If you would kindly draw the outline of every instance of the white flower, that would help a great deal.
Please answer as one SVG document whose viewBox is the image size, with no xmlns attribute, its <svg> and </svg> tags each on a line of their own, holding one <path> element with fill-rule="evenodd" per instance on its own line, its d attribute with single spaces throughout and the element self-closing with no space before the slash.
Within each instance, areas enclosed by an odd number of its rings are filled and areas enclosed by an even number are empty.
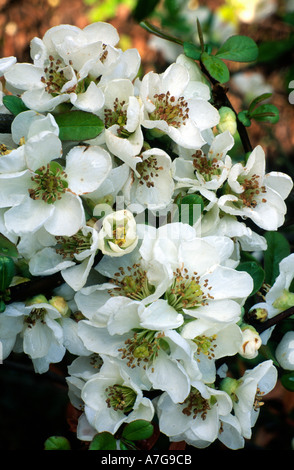
<svg viewBox="0 0 294 470">
<path fill-rule="evenodd" d="M 0 163 L 0 173 L 15 173 L 20 172 L 29 168 L 35 168 L 37 158 L 39 166 L 45 165 L 53 159 L 59 158 L 62 151 L 61 142 L 58 137 L 59 129 L 54 118 L 51 114 L 44 116 L 33 111 L 25 111 L 17 115 L 14 119 L 11 126 L 11 143 L 6 146 L 2 136 L 0 135 L 2 142 L 0 150 L 1 154 Z"/>
<path fill-rule="evenodd" d="M 134 383 L 128 373 L 128 370 L 114 359 L 103 356 L 103 364 L 98 373 L 88 380 L 82 389 L 81 396 L 85 404 L 85 414 L 90 424 L 99 432 L 107 431 L 114 434 L 123 423 L 128 423 L 138 419 L 151 421 L 154 414 L 154 408 L 151 401 L 143 396 L 142 390 Z"/>
<path fill-rule="evenodd" d="M 201 147 L 205 142 L 201 134 L 202 131 L 214 127 L 219 121 L 219 115 L 216 109 L 208 102 L 207 91 L 203 98 L 203 93 L 204 83 L 194 81 L 193 95 L 189 86 L 190 79 L 189 73 L 186 67 L 179 63 L 174 63 L 169 66 L 164 73 L 160 74 L 149 72 L 143 77 L 140 88 L 140 97 L 144 105 L 144 110 L 145 114 L 142 124 L 145 128 L 152 129 L 157 129 L 168 135 L 176 143 L 184 147 L 194 149 Z M 198 82 L 201 89 L 200 94 L 198 91 Z"/>
<path fill-rule="evenodd" d="M 277 371 L 270 359 L 259 364 L 253 369 L 246 370 L 243 376 L 238 380 L 227 377 L 224 381 L 225 386 L 222 386 L 223 389 L 228 391 L 233 401 L 233 406 L 234 414 L 237 418 L 241 427 L 242 436 L 247 439 L 251 438 L 252 430 L 251 428 L 255 425 L 260 412 L 260 407 L 264 404 L 263 397 L 275 387 L 277 379 Z"/>
<path fill-rule="evenodd" d="M 232 165 L 231 159 L 227 153 L 234 146 L 234 139 L 228 131 L 216 136 L 210 145 L 205 146 L 202 150 L 195 150 L 193 151 L 179 148 L 180 156 L 173 161 L 173 176 L 177 183 L 176 188 L 184 187 L 189 189 L 189 192 L 193 192 L 198 191 L 207 197 L 207 191 L 211 191 L 215 192 L 225 183 Z M 214 194 L 211 196 L 212 200 L 217 200 Z"/>
<path fill-rule="evenodd" d="M 104 217 L 101 228 L 98 235 L 98 247 L 102 252 L 104 254 L 111 256 L 122 256 L 134 250 L 138 242 L 138 237 L 136 229 L 136 222 L 132 213 L 127 210 L 118 210 L 120 211 L 112 212 Z"/>
<path fill-rule="evenodd" d="M 52 306 L 48 303 L 34 303 L 28 305 L 18 302 L 7 305 L 5 311 L 0 314 L 1 331 L 0 336 L 4 346 L 5 356 L 7 357 L 16 346 L 17 350 L 25 353 L 31 358 L 36 372 L 43 373 L 48 370 L 50 363 L 60 362 L 65 354 L 65 348 L 63 344 L 63 330 L 58 321 L 62 317 L 57 309 Z"/>
<path fill-rule="evenodd" d="M 131 173 L 123 189 L 123 193 L 126 199 L 126 203 L 131 205 L 136 204 L 142 205 L 144 209 L 155 210 L 163 209 L 171 203 L 175 185 L 171 173 L 171 159 L 165 151 L 155 148 L 142 151 L 139 162 L 137 162 L 135 171 Z"/>
<path fill-rule="evenodd" d="M 85 225 L 75 234 L 71 236 L 66 236 L 52 237 L 51 245 L 43 247 L 30 255 L 28 264 L 31 274 L 35 276 L 44 276 L 53 274 L 59 271 L 67 284 L 73 289 L 77 291 L 83 287 L 87 281 L 88 276 L 93 265 L 95 256 L 98 250 L 98 232 L 92 227 Z M 42 243 L 45 230 L 40 229 L 36 233 Z M 36 238 L 33 233 L 29 236 L 23 237 L 21 248 L 23 251 L 25 246 L 24 240 L 28 238 Z M 42 234 L 40 237 L 40 230 L 42 230 Z"/>
<path fill-rule="evenodd" d="M 99 137 L 100 141 L 104 138 L 108 150 L 114 155 L 134 169 L 136 163 L 141 159 L 136 156 L 140 154 L 143 144 L 143 134 L 141 129 L 142 111 L 142 105 L 135 95 L 134 86 L 130 80 L 124 79 L 117 79 L 107 83 L 103 89 L 105 100 L 104 106 L 98 114 L 105 124 L 105 130 Z"/>
<path fill-rule="evenodd" d="M 276 358 L 282 368 L 286 370 L 294 370 L 294 332 L 292 331 L 287 331 L 289 332 L 285 333 L 278 345 L 275 352 Z"/>
<path fill-rule="evenodd" d="M 117 78 L 126 78 L 131 80 L 136 76 L 140 63 L 140 56 L 135 49 L 124 52 L 115 47 L 119 40 L 118 32 L 112 25 L 102 22 L 96 22 L 81 29 L 75 26 L 67 25 L 54 26 L 47 31 L 42 39 L 34 38 L 31 42 L 31 56 L 34 64 L 26 63 L 17 63 L 9 67 L 4 75 L 6 82 L 7 89 L 15 94 L 20 94 L 22 99 L 28 108 L 41 112 L 52 111 L 61 103 L 69 102 L 76 108 L 89 112 L 96 113 L 101 109 L 104 103 L 104 96 L 101 86 L 110 80 Z"/>
<path fill-rule="evenodd" d="M 169 396 L 165 392 L 161 395 L 157 403 L 156 408 L 159 419 L 159 427 L 162 432 L 170 437 L 170 441 L 179 441 L 184 440 L 189 444 L 200 448 L 204 448 L 208 446 L 217 439 L 220 426 L 220 420 L 230 412 L 232 408 L 232 401 L 226 393 L 206 385 L 200 381 L 194 381 L 189 394 L 183 402 L 179 403 L 173 403 Z"/>
<path fill-rule="evenodd" d="M 275 280 L 273 286 L 268 289 L 264 297 L 264 301 L 256 304 L 251 308 L 249 312 L 252 313 L 256 310 L 262 309 L 267 315 L 268 319 L 272 318 L 279 314 L 282 311 L 294 306 L 294 294 L 288 290 L 294 277 L 294 254 L 291 254 L 284 258 L 279 264 L 279 274 Z M 262 343 L 266 344 L 271 335 L 274 328 L 274 326 L 261 333 Z"/>
<path fill-rule="evenodd" d="M 221 210 L 229 214 L 249 218 L 257 225 L 264 230 L 275 230 L 283 224 L 286 211 L 286 205 L 284 201 L 288 196 L 293 186 L 292 179 L 286 174 L 279 172 L 272 172 L 265 174 L 265 154 L 261 146 L 257 146 L 250 155 L 245 166 L 241 163 L 236 163 L 231 169 L 228 179 L 229 186 L 224 195 L 219 198 L 218 203 Z"/>
<path fill-rule="evenodd" d="M 81 196 L 95 190 L 104 180 L 111 169 L 111 159 L 108 153 L 100 147 L 92 147 L 76 146 L 70 150 L 66 157 L 66 163 L 64 168 L 53 160 L 45 166 L 42 160 L 42 146 L 40 145 L 39 152 L 35 156 L 34 164 L 27 170 L 21 172 L 0 174 L 1 186 L 0 207 L 12 207 L 5 212 L 4 218 L 7 229 L 18 234 L 33 232 L 43 226 L 51 234 L 57 236 L 73 236 L 85 223 L 85 214 L 82 202 Z"/>
<path fill-rule="evenodd" d="M 188 340 L 195 345 L 195 353 L 202 376 L 202 380 L 207 383 L 214 383 L 216 373 L 215 366 L 215 361 L 223 357 L 230 356 L 237 354 L 242 343 L 242 333 L 240 327 L 235 323 L 225 324 L 209 322 L 203 319 L 198 319 L 185 323 L 180 333 L 186 340 Z"/>
</svg>

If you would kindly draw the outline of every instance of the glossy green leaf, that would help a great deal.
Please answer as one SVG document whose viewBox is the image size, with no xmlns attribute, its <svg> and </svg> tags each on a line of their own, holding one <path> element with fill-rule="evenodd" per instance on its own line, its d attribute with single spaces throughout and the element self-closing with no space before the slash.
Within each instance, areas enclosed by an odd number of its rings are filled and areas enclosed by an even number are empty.
<svg viewBox="0 0 294 470">
<path fill-rule="evenodd" d="M 201 51 L 198 47 L 193 44 L 188 42 L 184 42 L 183 46 L 184 48 L 184 54 L 189 58 L 196 60 L 200 60 L 201 55 Z"/>
<path fill-rule="evenodd" d="M 92 139 L 98 136 L 102 132 L 104 128 L 104 124 L 102 120 L 97 116 L 91 113 L 89 113 L 82 111 L 79 110 L 75 111 L 71 111 L 55 115 L 53 115 L 59 127 L 59 136 L 62 141 L 70 140 L 71 141 L 83 141 Z"/>
<path fill-rule="evenodd" d="M 14 262 L 12 258 L 2 255 L 0 255 L 0 292 L 2 292 L 6 290 L 9 286 L 13 278 L 15 271 Z"/>
<path fill-rule="evenodd" d="M 18 252 L 16 246 L 8 239 L 2 234 L 0 234 L 0 255 L 3 255 L 11 257 L 16 257 L 18 256 Z"/>
<path fill-rule="evenodd" d="M 276 278 L 279 274 L 279 264 L 282 260 L 290 254 L 290 246 L 288 240 L 279 232 L 270 231 L 266 232 L 264 236 L 267 242 L 267 249 L 264 253 L 264 264 L 265 278 L 265 282 L 271 285 L 274 283 Z"/>
<path fill-rule="evenodd" d="M 249 106 L 248 111 L 250 114 L 258 104 L 263 101 L 271 97 L 272 95 L 272 93 L 265 93 L 263 94 L 258 96 L 252 100 Z"/>
<path fill-rule="evenodd" d="M 239 35 L 235 35 L 230 37 L 226 40 L 215 54 L 218 58 L 232 61 L 243 62 L 251 62 L 256 60 L 258 56 L 258 46 L 252 38 L 245 36 Z"/>
<path fill-rule="evenodd" d="M 20 98 L 16 96 L 12 95 L 6 95 L 4 96 L 3 97 L 3 103 L 8 110 L 15 116 L 24 111 L 28 110 L 28 109 Z"/>
<path fill-rule="evenodd" d="M 271 104 L 264 104 L 259 106 L 254 110 L 249 115 L 257 121 L 265 122 L 269 122 L 273 124 L 277 123 L 279 120 L 279 111 L 275 105 Z"/>
<path fill-rule="evenodd" d="M 201 61 L 207 71 L 210 75 L 212 77 L 216 80 L 221 83 L 225 83 L 229 81 L 230 77 L 229 69 L 228 68 L 224 62 L 219 58 L 215 56 L 211 55 L 204 51 L 201 55 Z"/>
<path fill-rule="evenodd" d="M 126 425 L 122 433 L 122 438 L 126 439 L 129 441 L 135 441 L 147 439 L 151 437 L 153 433 L 154 429 L 152 424 L 150 422 L 143 420 L 136 420 Z"/>
<path fill-rule="evenodd" d="M 116 440 L 112 434 L 108 432 L 105 431 L 95 435 L 89 446 L 89 450 L 116 450 Z"/>
<path fill-rule="evenodd" d="M 68 439 L 62 436 L 50 436 L 45 442 L 44 446 L 45 450 L 71 450 L 71 447 L 69 442 Z"/>
<path fill-rule="evenodd" d="M 248 111 L 244 110 L 244 111 L 239 112 L 237 116 L 238 116 L 239 121 L 246 127 L 249 127 L 251 124 L 251 120 L 250 120 Z"/>
<path fill-rule="evenodd" d="M 264 281 L 265 275 L 263 268 L 256 262 L 252 261 L 244 261 L 246 262 L 241 262 L 236 269 L 239 271 L 244 271 L 246 272 L 252 277 L 253 281 L 253 289 L 250 295 L 254 295 L 255 293 L 259 291 Z"/>
</svg>

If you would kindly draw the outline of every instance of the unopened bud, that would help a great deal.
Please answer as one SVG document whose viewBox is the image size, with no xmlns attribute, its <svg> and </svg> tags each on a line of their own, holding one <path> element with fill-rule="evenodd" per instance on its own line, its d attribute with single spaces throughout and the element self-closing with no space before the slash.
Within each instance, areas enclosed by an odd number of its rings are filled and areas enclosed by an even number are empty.
<svg viewBox="0 0 294 470">
<path fill-rule="evenodd" d="M 101 229 L 99 233 L 99 249 L 101 249 L 102 253 L 110 256 L 117 257 L 131 252 L 137 246 L 138 240 L 135 218 L 131 212 L 127 210 L 119 210 L 108 215 L 104 218 Z"/>
<path fill-rule="evenodd" d="M 233 135 L 236 133 L 237 129 L 236 115 L 232 109 L 228 107 L 221 107 L 219 110 L 220 120 L 218 126 L 217 124 L 217 128 L 219 132 L 223 132 L 228 131 Z"/>
<path fill-rule="evenodd" d="M 239 384 L 238 380 L 234 379 L 230 377 L 226 377 L 221 381 L 220 385 L 220 389 L 225 392 L 231 397 L 232 401 L 237 402 L 238 400 L 236 393 L 236 389 L 238 388 Z"/>
<path fill-rule="evenodd" d="M 64 298 L 60 296 L 54 296 L 49 300 L 49 304 L 53 306 L 62 316 L 69 316 L 70 312 L 69 306 Z"/>
<path fill-rule="evenodd" d="M 288 290 L 284 289 L 282 295 L 276 299 L 273 303 L 273 307 L 277 309 L 282 311 L 294 306 L 294 293 L 289 292 Z"/>
<path fill-rule="evenodd" d="M 245 358 L 248 359 L 252 359 L 256 357 L 259 349 L 262 344 L 261 338 L 260 337 L 257 331 L 252 326 L 248 325 L 241 327 L 243 337 L 242 341 L 242 345 L 239 351 L 240 355 Z"/>
<path fill-rule="evenodd" d="M 42 294 L 40 294 L 33 297 L 26 301 L 26 306 L 30 306 L 36 304 L 44 303 L 48 303 L 48 301 L 46 297 Z"/>
</svg>

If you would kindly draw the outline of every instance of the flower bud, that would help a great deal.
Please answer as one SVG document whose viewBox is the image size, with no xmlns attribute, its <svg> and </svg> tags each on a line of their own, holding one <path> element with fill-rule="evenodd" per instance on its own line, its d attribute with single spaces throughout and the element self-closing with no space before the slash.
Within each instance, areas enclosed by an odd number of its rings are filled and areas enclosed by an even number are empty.
<svg viewBox="0 0 294 470">
<path fill-rule="evenodd" d="M 220 385 L 220 389 L 228 394 L 234 402 L 237 402 L 238 401 L 236 393 L 236 389 L 238 388 L 239 384 L 238 380 L 230 377 L 226 377 L 221 381 Z"/>
<path fill-rule="evenodd" d="M 233 135 L 236 133 L 237 129 L 236 115 L 232 109 L 228 107 L 221 107 L 219 110 L 220 120 L 219 125 L 218 123 L 217 128 L 219 132 L 223 132 L 228 131 Z"/>
<path fill-rule="evenodd" d="M 283 337 L 276 349 L 276 358 L 282 368 L 286 370 L 294 370 L 294 331 L 288 331 Z"/>
<path fill-rule="evenodd" d="M 248 312 L 247 316 L 249 320 L 257 321 L 262 323 L 262 322 L 266 321 L 268 317 L 268 313 L 267 309 L 259 307 L 253 309 Z"/>
<path fill-rule="evenodd" d="M 260 337 L 257 331 L 253 327 L 248 325 L 244 325 L 242 328 L 241 326 L 243 338 L 242 341 L 242 345 L 239 351 L 240 355 L 245 358 L 248 359 L 252 359 L 256 357 L 259 349 L 262 344 L 261 338 Z"/>
<path fill-rule="evenodd" d="M 101 249 L 102 253 L 110 256 L 117 257 L 131 252 L 136 246 L 138 242 L 138 238 L 136 230 L 136 223 L 133 214 L 127 210 L 120 210 L 107 215 L 103 220 L 101 229 L 99 233 L 99 249 Z"/>
<path fill-rule="evenodd" d="M 294 293 L 289 292 L 288 290 L 284 289 L 282 295 L 276 299 L 273 303 L 273 307 L 277 309 L 282 311 L 294 306 Z"/>
<path fill-rule="evenodd" d="M 69 316 L 70 312 L 70 309 L 66 301 L 63 297 L 59 296 L 54 296 L 49 300 L 49 304 L 56 308 L 61 315 L 65 317 L 65 316 Z"/>
<path fill-rule="evenodd" d="M 35 304 L 44 303 L 48 303 L 48 301 L 46 297 L 43 294 L 39 294 L 31 298 L 26 301 L 26 306 L 30 306 Z"/>
</svg>

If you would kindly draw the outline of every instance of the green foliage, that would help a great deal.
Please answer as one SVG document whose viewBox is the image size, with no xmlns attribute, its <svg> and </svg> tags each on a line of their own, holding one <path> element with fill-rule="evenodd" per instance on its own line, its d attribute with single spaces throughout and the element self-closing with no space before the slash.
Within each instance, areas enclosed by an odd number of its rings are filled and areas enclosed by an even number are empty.
<svg viewBox="0 0 294 470">
<path fill-rule="evenodd" d="M 263 104 L 259 105 L 259 103 L 269 98 L 273 94 L 269 93 L 265 93 L 253 99 L 249 106 L 248 110 L 244 110 L 238 113 L 238 119 L 242 122 L 244 126 L 249 127 L 251 124 L 252 119 L 261 122 L 266 122 L 274 124 L 279 121 L 279 111 L 275 105 L 268 103 Z"/>
<path fill-rule="evenodd" d="M 12 257 L 16 257 L 18 256 L 18 252 L 16 246 L 8 239 L 2 234 L 0 234 L 0 255 L 3 255 Z"/>
<path fill-rule="evenodd" d="M 97 434 L 96 434 L 90 444 L 89 449 L 90 450 L 116 450 L 116 440 L 112 434 L 108 432 L 102 432 Z"/>
<path fill-rule="evenodd" d="M 176 202 L 178 206 L 178 218 L 180 222 L 189 223 L 192 227 L 196 222 L 200 216 L 204 209 L 204 202 L 201 196 L 197 194 L 189 194 L 182 197 L 177 198 Z"/>
<path fill-rule="evenodd" d="M 14 263 L 13 259 L 10 257 L 6 257 L 8 256 L 1 255 L 0 258 L 0 293 L 5 291 L 9 286 L 13 278 L 15 272 Z"/>
<path fill-rule="evenodd" d="M 265 282 L 270 285 L 273 285 L 277 276 L 279 275 L 279 263 L 286 257 L 290 254 L 290 246 L 288 241 L 282 233 L 270 231 L 265 233 L 265 238 L 267 242 L 267 249 L 264 253 L 264 260 Z"/>
<path fill-rule="evenodd" d="M 252 296 L 257 292 L 259 291 L 262 286 L 263 282 L 264 282 L 265 274 L 263 269 L 258 262 L 254 261 L 245 261 L 240 263 L 236 269 L 239 271 L 244 271 L 246 272 L 252 277 L 254 286 L 250 296 Z"/>
<path fill-rule="evenodd" d="M 200 59 L 205 68 L 211 77 L 212 77 L 216 80 L 221 83 L 225 83 L 229 81 L 230 77 L 230 73 L 228 68 L 224 62 L 219 58 L 204 51 L 201 55 Z"/>
<path fill-rule="evenodd" d="M 115 436 L 108 432 L 102 432 L 95 435 L 89 446 L 89 450 L 117 450 L 117 439 L 119 442 L 119 446 L 121 450 L 136 450 L 135 442 L 147 439 L 151 437 L 154 431 L 154 427 L 150 422 L 143 420 L 136 420 L 125 425 L 122 430 L 119 440 Z"/>
<path fill-rule="evenodd" d="M 91 113 L 86 112 L 82 111 L 70 111 L 60 114 L 56 114 L 54 117 L 58 125 L 60 130 L 59 137 L 62 141 L 81 141 L 88 140 L 92 139 L 96 137 L 102 132 L 104 128 L 104 124 L 102 120 L 97 116 Z"/>
<path fill-rule="evenodd" d="M 288 390 L 292 392 L 294 391 L 294 372 L 292 371 L 293 372 L 286 373 L 281 376 L 281 382 L 284 387 Z"/>
<path fill-rule="evenodd" d="M 66 438 L 62 436 L 50 436 L 45 442 L 44 446 L 44 450 L 71 450 L 71 446 L 67 438 Z"/>
<path fill-rule="evenodd" d="M 143 420 L 137 420 L 127 424 L 123 430 L 122 434 L 122 438 L 129 441 L 137 441 L 147 439 L 151 437 L 153 433 L 154 429 L 152 424 L 150 422 Z"/>
<path fill-rule="evenodd" d="M 20 98 L 16 96 L 12 95 L 6 95 L 4 96 L 3 97 L 3 103 L 8 110 L 15 116 L 24 111 L 28 110 L 28 109 Z"/>
<path fill-rule="evenodd" d="M 252 38 L 245 36 L 240 35 L 236 35 L 228 38 L 216 52 L 215 56 L 219 58 L 231 61 L 242 62 L 252 62 L 256 60 L 258 56 L 258 48 L 255 42 Z"/>
</svg>

